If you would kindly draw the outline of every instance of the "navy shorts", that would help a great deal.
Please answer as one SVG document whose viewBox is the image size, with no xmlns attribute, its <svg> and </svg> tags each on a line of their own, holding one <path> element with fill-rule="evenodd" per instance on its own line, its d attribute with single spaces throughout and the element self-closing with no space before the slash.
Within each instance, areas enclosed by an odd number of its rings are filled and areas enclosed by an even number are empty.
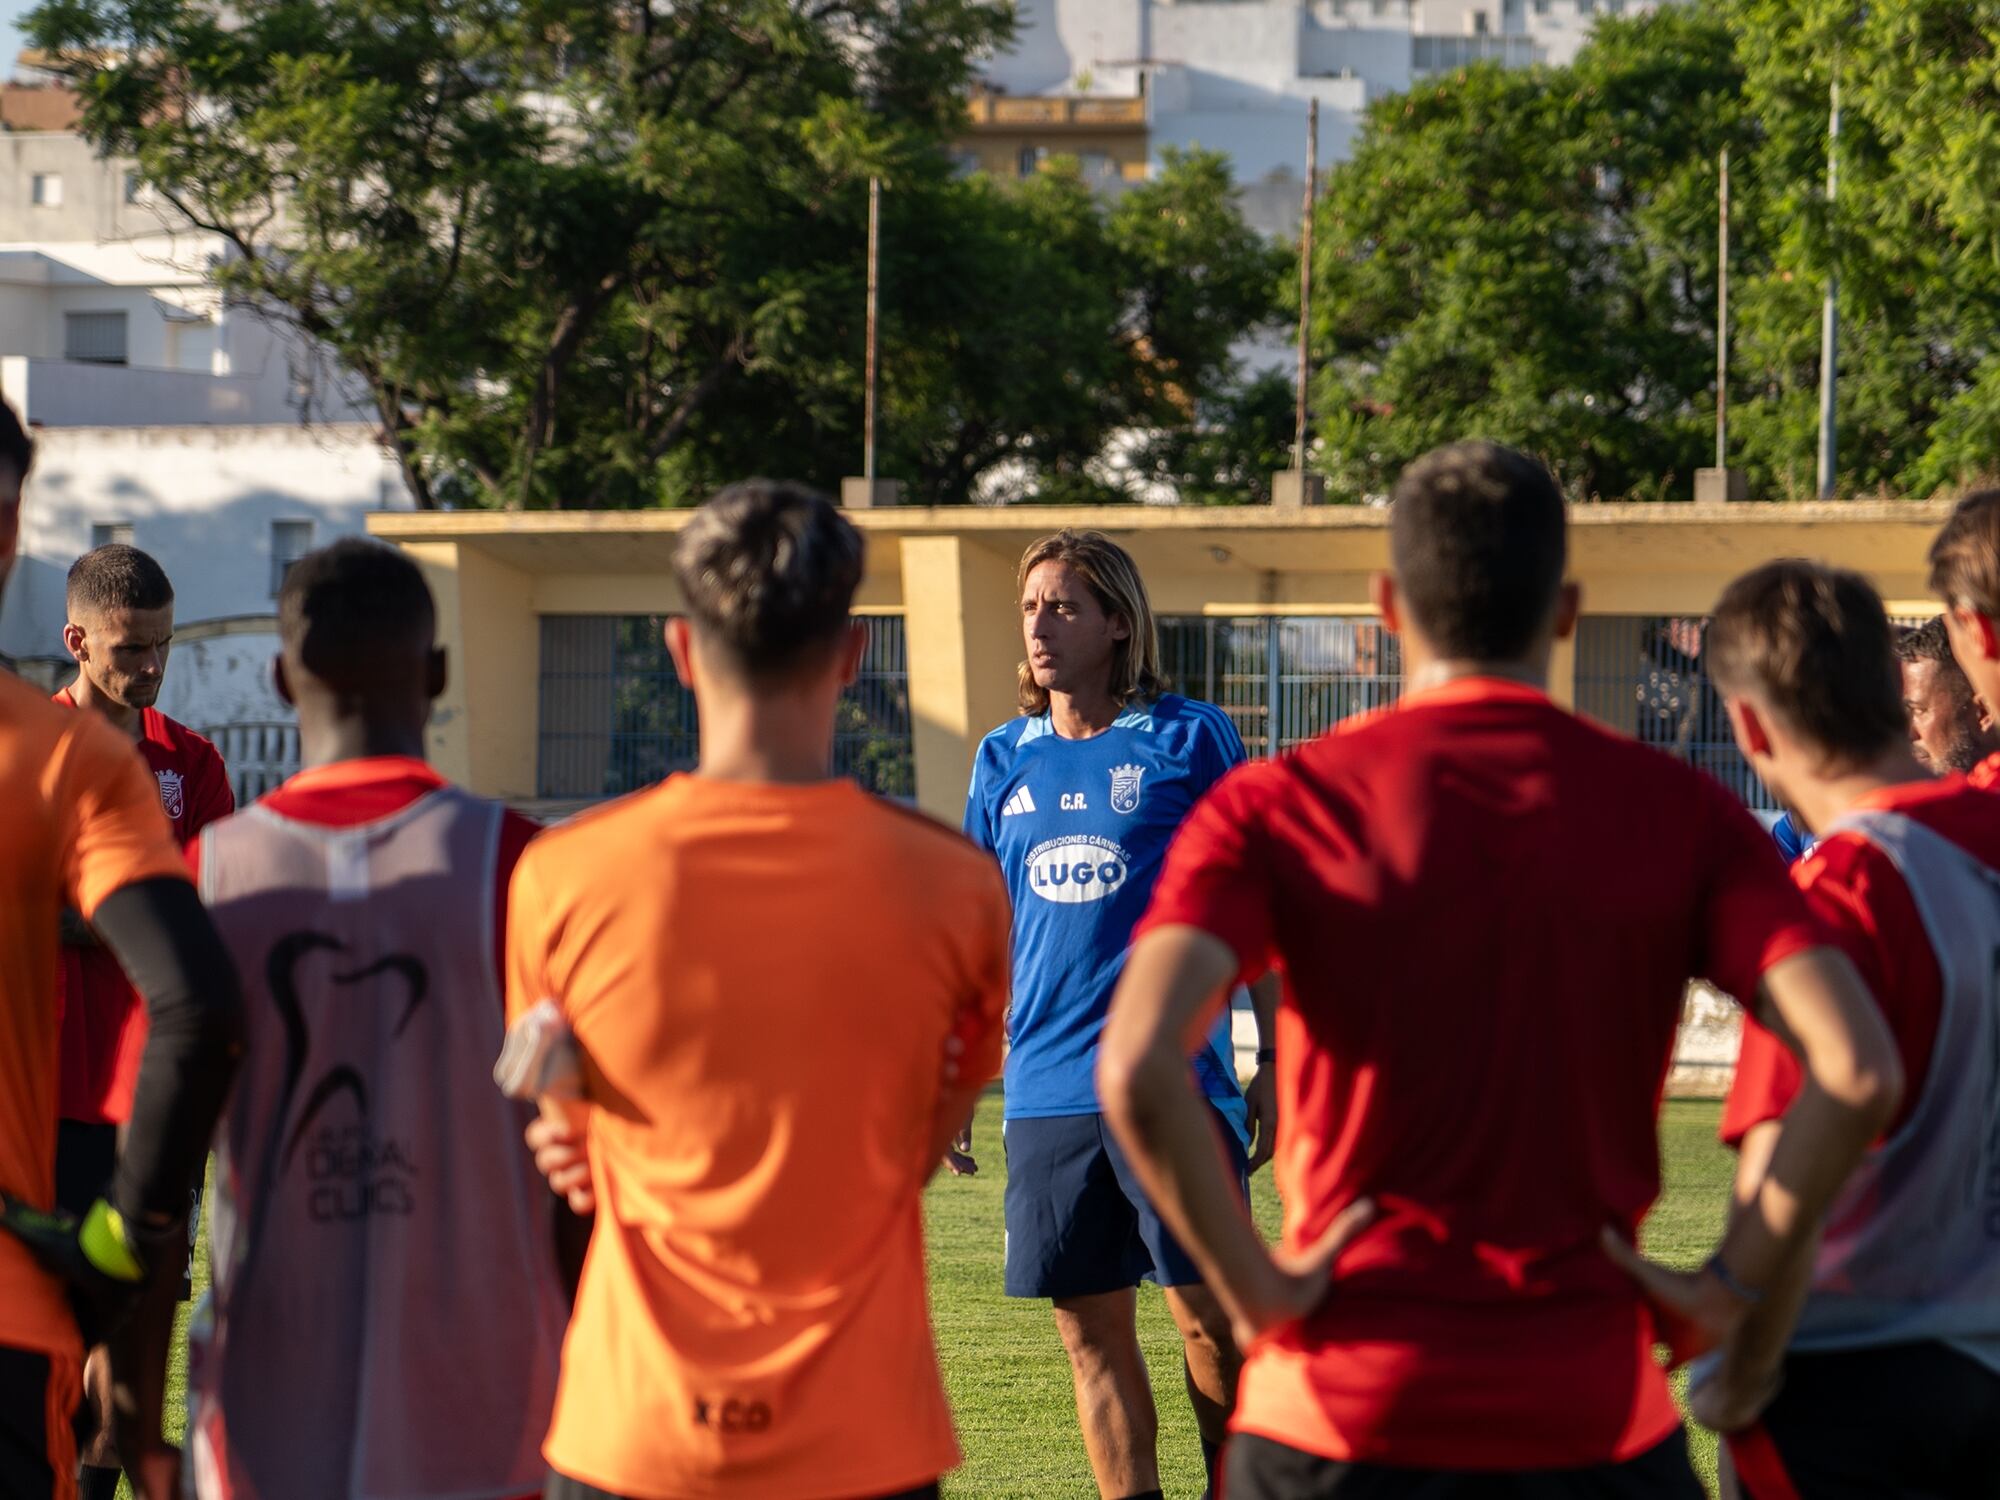
<svg viewBox="0 0 2000 1500">
<path fill-rule="evenodd" d="M 1165 1287 L 1200 1284 L 1202 1275 L 1145 1198 L 1135 1174 L 1099 1114 L 1007 1119 L 1004 1126 L 1007 1179 L 1005 1191 L 1005 1293 L 1012 1297 L 1062 1299 L 1100 1294 L 1137 1286 L 1144 1279 Z M 1229 1150 L 1239 1185 L 1248 1201 L 1248 1161 L 1240 1137 L 1217 1110 L 1214 1121 Z"/>
</svg>

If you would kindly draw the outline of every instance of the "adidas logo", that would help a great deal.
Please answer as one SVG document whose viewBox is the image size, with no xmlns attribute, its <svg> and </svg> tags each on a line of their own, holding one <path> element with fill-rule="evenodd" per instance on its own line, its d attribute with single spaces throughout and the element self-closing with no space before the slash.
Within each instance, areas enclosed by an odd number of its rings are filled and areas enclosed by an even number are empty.
<svg viewBox="0 0 2000 1500">
<path fill-rule="evenodd" d="M 1037 809 L 1033 798 L 1027 786 L 1021 786 L 1003 804 L 1001 813 L 1002 817 L 1034 813 Z"/>
</svg>

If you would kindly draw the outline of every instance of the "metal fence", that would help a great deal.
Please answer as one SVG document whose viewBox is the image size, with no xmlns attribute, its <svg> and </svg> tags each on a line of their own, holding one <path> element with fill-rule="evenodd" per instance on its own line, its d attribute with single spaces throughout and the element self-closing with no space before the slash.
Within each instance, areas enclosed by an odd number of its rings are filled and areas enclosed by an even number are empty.
<svg viewBox="0 0 2000 1500">
<path fill-rule="evenodd" d="M 1373 618 L 1274 617 L 1270 618 L 1171 617 L 1160 621 L 1163 662 L 1171 690 L 1217 704 L 1232 717 L 1250 755 L 1270 755 L 1310 739 L 1348 717 L 1393 704 L 1402 689 L 1401 644 Z"/>
<path fill-rule="evenodd" d="M 674 771 L 692 769 L 698 758 L 697 714 L 693 696 L 678 680 L 663 642 L 665 615 L 642 616 L 544 616 L 541 620 L 537 793 L 539 797 L 574 799 L 615 796 L 655 783 Z M 835 769 L 879 794 L 906 799 L 915 795 L 904 625 L 901 617 L 868 617 L 869 637 L 860 677 L 840 703 L 834 750 Z"/>
<path fill-rule="evenodd" d="M 1576 660 L 1576 708 L 1582 713 L 1706 770 L 1732 789 L 1753 810 L 1777 812 L 1779 804 L 1736 749 L 1720 694 L 1708 676 L 1704 650 L 1708 622 L 1705 616 L 1586 616 L 1579 623 Z M 1899 629 L 1919 625 L 1923 618 L 1897 616 L 1890 622 Z"/>
<path fill-rule="evenodd" d="M 199 731 L 214 744 L 224 763 L 238 806 L 245 806 L 276 787 L 301 767 L 297 724 L 283 721 L 260 721 L 206 727 Z"/>
</svg>

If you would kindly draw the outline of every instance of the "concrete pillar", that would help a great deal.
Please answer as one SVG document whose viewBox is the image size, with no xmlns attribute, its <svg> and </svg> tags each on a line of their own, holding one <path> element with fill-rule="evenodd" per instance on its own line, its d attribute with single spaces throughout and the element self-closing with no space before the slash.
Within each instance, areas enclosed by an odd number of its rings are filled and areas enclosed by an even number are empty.
<svg viewBox="0 0 2000 1500">
<path fill-rule="evenodd" d="M 974 753 L 983 734 L 1016 715 L 1016 673 L 1023 656 L 1014 578 L 1016 559 L 960 536 L 903 537 L 900 545 L 917 802 L 922 809 L 956 826 L 961 817 Z"/>
<path fill-rule="evenodd" d="M 1307 471 L 1287 470 L 1274 473 L 1272 477 L 1272 503 L 1275 509 L 1294 510 L 1310 506 L 1320 506 L 1326 503 L 1326 479 L 1324 475 Z"/>
<path fill-rule="evenodd" d="M 539 622 L 534 610 L 531 578 L 471 545 L 454 542 L 411 543 L 405 549 L 422 569 L 436 601 L 439 643 L 447 650 L 447 685 L 433 712 L 428 735 L 429 756 L 442 773 L 481 795 L 530 799 L 536 794 L 539 658 Z"/>
<path fill-rule="evenodd" d="M 869 479 L 864 477 L 848 476 L 841 480 L 840 504 L 847 509 L 894 507 L 901 504 L 903 487 L 901 481 L 886 479 Z"/>
<path fill-rule="evenodd" d="M 1694 480 L 1694 497 L 1697 502 L 1743 502 L 1749 499 L 1747 473 L 1741 469 L 1708 467 L 1696 469 Z"/>
</svg>

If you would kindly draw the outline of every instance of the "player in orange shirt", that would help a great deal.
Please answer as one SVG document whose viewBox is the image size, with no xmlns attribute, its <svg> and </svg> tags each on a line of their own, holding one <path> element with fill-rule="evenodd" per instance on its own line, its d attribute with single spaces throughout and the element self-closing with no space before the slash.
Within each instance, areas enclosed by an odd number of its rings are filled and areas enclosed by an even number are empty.
<svg viewBox="0 0 2000 1500">
<path fill-rule="evenodd" d="M 63 1285 L 70 1280 L 80 1309 L 112 1326 L 153 1273 L 150 1292 L 172 1299 L 183 1266 L 187 1195 L 232 1076 L 242 1022 L 234 972 L 197 898 L 150 778 L 126 739 L 98 716 L 63 710 L 7 672 L 0 675 L 0 907 L 0 1190 L 7 1234 L 0 1234 L 0 1493 L 12 1500 L 73 1496 L 75 1451 L 69 1420 L 78 1400 L 82 1347 Z M 58 915 L 67 905 L 91 922 L 145 999 L 152 1030 L 139 1065 L 128 1138 L 109 1187 L 81 1218 L 53 1211 L 58 1029 L 54 1002 Z M 14 412 L 0 403 L 0 586 L 11 570 L 18 544 L 21 491 L 34 451 Z M 115 1343 L 113 1371 L 126 1411 L 155 1410 L 165 1367 L 131 1362 Z M 140 1461 L 135 1474 L 145 1500 L 164 1493 L 162 1476 Z M 146 1437 L 128 1433 L 128 1454 L 147 1454 Z"/>
<path fill-rule="evenodd" d="M 513 882 L 508 950 L 509 1017 L 555 1002 L 581 1050 L 590 1185 L 598 1214 L 567 1339 L 547 1456 L 550 1500 L 811 1500 L 930 1495 L 959 1456 L 937 1366 L 928 1310 L 919 1194 L 998 1066 L 1007 987 L 1008 907 L 998 871 L 959 835 L 829 774 L 836 705 L 857 671 L 865 638 L 848 615 L 862 572 L 863 540 L 827 500 L 798 486 L 757 481 L 722 491 L 684 529 L 674 561 L 687 615 L 668 624 L 668 646 L 699 707 L 699 767 L 546 833 L 525 851 Z"/>
</svg>

